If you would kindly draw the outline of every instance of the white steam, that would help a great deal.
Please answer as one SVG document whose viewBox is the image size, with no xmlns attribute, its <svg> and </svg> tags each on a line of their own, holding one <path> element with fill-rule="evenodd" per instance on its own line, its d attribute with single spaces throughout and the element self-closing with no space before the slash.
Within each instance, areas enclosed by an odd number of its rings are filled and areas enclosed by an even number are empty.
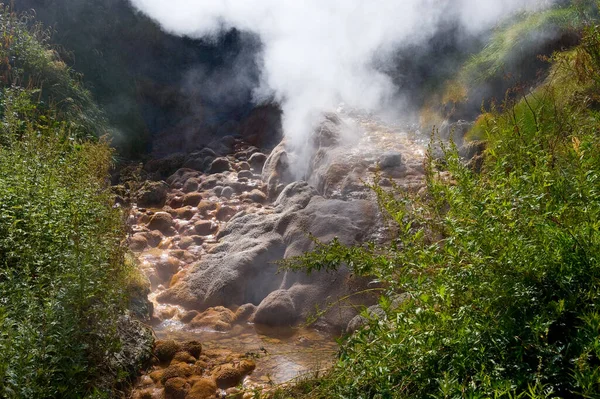
<svg viewBox="0 0 600 399">
<path fill-rule="evenodd" d="M 309 135 L 324 111 L 332 110 L 341 102 L 353 108 L 375 111 L 398 106 L 396 91 L 389 77 L 375 68 L 374 59 L 380 62 L 392 51 L 405 44 L 420 44 L 433 35 L 441 22 L 450 19 L 460 22 L 468 32 L 475 34 L 494 25 L 503 18 L 524 8 L 543 7 L 549 0 L 168 0 L 131 0 L 134 6 L 157 21 L 169 32 L 192 37 L 214 37 L 231 28 L 255 33 L 261 38 L 264 48 L 259 61 L 262 66 L 261 84 L 254 94 L 256 103 L 272 97 L 279 102 L 284 113 L 283 128 L 289 144 L 301 152 L 306 149 Z"/>
</svg>

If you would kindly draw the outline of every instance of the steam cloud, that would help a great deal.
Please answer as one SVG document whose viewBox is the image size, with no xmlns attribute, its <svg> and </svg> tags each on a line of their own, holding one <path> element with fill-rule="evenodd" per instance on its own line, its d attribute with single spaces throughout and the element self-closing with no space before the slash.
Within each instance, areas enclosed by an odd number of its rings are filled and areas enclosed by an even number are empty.
<svg viewBox="0 0 600 399">
<path fill-rule="evenodd" d="M 390 78 L 377 67 L 395 50 L 407 44 L 420 44 L 432 36 L 440 24 L 451 20 L 459 23 L 469 34 L 477 34 L 491 27 L 500 20 L 521 10 L 548 6 L 549 0 L 269 0 L 131 0 L 134 6 L 157 21 L 169 32 L 196 38 L 215 37 L 232 28 L 253 33 L 259 36 L 264 46 L 259 62 L 262 67 L 260 86 L 254 90 L 254 101 L 258 103 L 274 98 L 282 107 L 284 132 L 290 145 L 301 153 L 306 150 L 309 133 L 320 120 L 322 113 L 333 109 L 342 102 L 350 107 L 373 111 L 401 107 L 401 100 Z"/>
</svg>

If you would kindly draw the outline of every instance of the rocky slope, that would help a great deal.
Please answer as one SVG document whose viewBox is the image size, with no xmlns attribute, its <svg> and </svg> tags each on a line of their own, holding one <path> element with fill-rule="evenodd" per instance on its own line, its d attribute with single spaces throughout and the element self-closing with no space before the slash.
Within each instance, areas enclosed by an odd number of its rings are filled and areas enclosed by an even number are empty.
<svg viewBox="0 0 600 399">
<path fill-rule="evenodd" d="M 351 244 L 370 239 L 384 240 L 376 202 L 365 183 L 372 182 L 375 172 L 380 171 L 383 186 L 395 185 L 417 191 L 423 184 L 422 159 L 425 152 L 415 133 L 406 133 L 404 128 L 386 125 L 368 115 L 328 114 L 311 139 L 314 151 L 305 179 L 296 178 L 294 171 L 294 154 L 288 154 L 285 141 L 267 155 L 240 138 L 228 136 L 190 155 L 175 155 L 145 164 L 145 170 L 150 178 L 139 191 L 130 218 L 132 232 L 129 242 L 152 286 L 151 298 L 155 304 L 154 319 L 157 331 L 172 330 L 191 333 L 205 331 L 233 332 L 250 326 L 287 327 L 301 323 L 314 314 L 316 308 L 324 309 L 314 326 L 318 329 L 338 333 L 344 330 L 363 305 L 373 305 L 377 296 L 367 289 L 378 287 L 367 279 L 354 277 L 349 271 L 307 274 L 287 271 L 278 274 L 278 261 L 299 255 L 314 248 L 313 238 L 326 242 L 336 237 L 343 243 Z M 158 387 L 166 387 L 164 380 Z"/>
</svg>

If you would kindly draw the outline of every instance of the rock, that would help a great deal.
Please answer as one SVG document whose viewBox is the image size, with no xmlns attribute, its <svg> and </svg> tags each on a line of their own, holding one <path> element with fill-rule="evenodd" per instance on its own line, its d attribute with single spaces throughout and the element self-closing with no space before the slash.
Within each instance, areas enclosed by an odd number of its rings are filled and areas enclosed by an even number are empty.
<svg viewBox="0 0 600 399">
<path fill-rule="evenodd" d="M 199 204 L 202 199 L 202 194 L 201 194 L 197 192 L 192 192 L 194 193 L 189 193 L 184 196 L 183 201 L 183 205 L 186 206 L 190 206 L 195 207 Z"/>
<path fill-rule="evenodd" d="M 204 220 L 202 220 L 197 222 L 194 226 L 194 230 L 198 235 L 202 236 L 206 236 L 214 234 L 218 230 L 218 226 L 210 221 Z"/>
<path fill-rule="evenodd" d="M 180 377 L 176 377 L 170 379 L 166 381 L 164 388 L 164 399 L 185 399 L 188 391 L 190 387 L 186 380 Z"/>
<path fill-rule="evenodd" d="M 231 170 L 231 166 L 229 161 L 228 159 L 224 157 L 219 157 L 221 158 L 216 158 L 211 164 L 208 170 L 208 173 L 212 174 L 219 173 Z"/>
<path fill-rule="evenodd" d="M 266 202 L 267 198 L 267 196 L 261 191 L 257 189 L 255 189 L 250 192 L 245 194 L 244 195 L 243 197 L 248 199 L 256 203 L 262 203 Z"/>
<path fill-rule="evenodd" d="M 251 179 L 254 175 L 253 174 L 250 170 L 241 170 L 237 175 L 238 179 L 243 178 Z"/>
<path fill-rule="evenodd" d="M 240 162 L 238 165 L 239 170 L 242 171 L 250 171 L 251 167 L 249 163 L 247 162 Z"/>
<path fill-rule="evenodd" d="M 219 205 L 215 202 L 207 201 L 202 201 L 197 205 L 198 213 L 206 217 L 208 214 L 210 212 L 217 209 Z"/>
<path fill-rule="evenodd" d="M 147 232 L 141 233 L 146 239 L 149 246 L 154 248 L 158 246 L 162 240 L 162 238 L 161 234 L 157 231 L 149 231 L 151 232 Z"/>
<path fill-rule="evenodd" d="M 136 193 L 136 200 L 138 207 L 155 208 L 162 208 L 165 204 L 167 198 L 168 188 L 167 184 L 163 182 L 156 182 L 146 181 L 142 186 Z"/>
<path fill-rule="evenodd" d="M 254 316 L 254 323 L 263 324 L 271 326 L 286 326 L 293 325 L 297 319 L 297 312 L 293 301 L 287 290 L 278 290 L 269 294 L 259 305 Z"/>
<path fill-rule="evenodd" d="M 172 211 L 172 215 L 177 218 L 179 219 L 190 220 L 195 214 L 194 210 L 193 210 L 192 206 L 184 206 L 186 207 L 179 208 Z"/>
<path fill-rule="evenodd" d="M 182 349 L 197 359 L 199 358 L 202 352 L 202 346 L 200 342 L 196 341 L 187 341 L 183 343 Z"/>
<path fill-rule="evenodd" d="M 148 225 L 149 230 L 157 230 L 165 234 L 169 232 L 169 230 L 173 225 L 173 217 L 169 213 L 165 212 L 158 212 L 152 216 Z"/>
<path fill-rule="evenodd" d="M 187 399 L 207 399 L 216 398 L 217 386 L 214 380 L 209 378 L 202 378 L 195 381 L 186 398 Z"/>
<path fill-rule="evenodd" d="M 285 146 L 285 142 L 281 142 L 277 147 L 275 147 L 265 162 L 262 173 L 262 180 L 267 183 L 267 194 L 269 198 L 274 198 L 279 194 L 277 187 L 281 184 L 288 184 L 294 181 L 294 177 L 291 171 L 287 152 Z"/>
<path fill-rule="evenodd" d="M 199 183 L 197 179 L 193 178 L 191 178 L 186 181 L 181 190 L 185 193 L 190 193 L 196 191 L 199 187 Z"/>
<path fill-rule="evenodd" d="M 387 318 L 386 312 L 382 309 L 380 305 L 374 305 L 367 308 L 366 313 L 367 313 L 367 317 L 360 314 L 355 316 L 348 324 L 346 328 L 346 333 L 352 333 L 363 327 L 369 323 L 369 319 L 379 319 L 383 320 Z M 389 307 L 392 311 L 397 309 L 400 305 L 407 301 L 410 297 L 410 295 L 405 293 L 406 294 L 400 294 L 393 297 Z"/>
<path fill-rule="evenodd" d="M 148 241 L 144 235 L 142 234 L 134 234 L 130 239 L 129 243 L 129 247 L 132 251 L 136 252 L 140 252 L 144 250 L 147 246 L 148 245 Z"/>
<path fill-rule="evenodd" d="M 168 363 L 172 360 L 176 353 L 181 351 L 181 345 L 173 340 L 159 340 L 161 341 L 156 341 L 155 346 L 154 353 L 155 355 L 161 363 Z"/>
<path fill-rule="evenodd" d="M 222 195 L 223 187 L 221 186 L 217 186 L 212 189 L 215 196 L 220 197 Z"/>
<path fill-rule="evenodd" d="M 117 334 L 120 345 L 118 351 L 111 356 L 108 360 L 109 366 L 106 370 L 107 374 L 113 372 L 116 374 L 118 369 L 124 371 L 131 375 L 135 375 L 142 369 L 148 366 L 152 357 L 154 343 L 154 335 L 151 329 L 143 323 L 128 316 L 121 316 L 117 323 Z M 113 374 L 112 378 L 107 377 L 106 381 L 114 381 L 119 377 Z M 104 380 L 100 375 L 99 381 Z"/>
<path fill-rule="evenodd" d="M 206 328 L 217 331 L 229 331 L 232 327 L 232 325 L 235 320 L 235 314 L 230 310 L 221 306 L 208 309 L 197 316 L 190 322 L 190 326 L 194 328 Z"/>
<path fill-rule="evenodd" d="M 191 246 L 195 244 L 195 240 L 192 237 L 188 236 L 187 237 L 183 237 L 180 241 L 179 240 L 178 247 L 182 249 L 187 249 Z"/>
<path fill-rule="evenodd" d="M 195 317 L 199 314 L 199 312 L 194 310 L 191 310 L 186 312 L 180 317 L 180 321 L 184 323 L 188 323 Z"/>
<path fill-rule="evenodd" d="M 238 324 L 239 323 L 245 322 L 251 320 L 255 313 L 257 308 L 254 304 L 249 303 L 244 305 L 243 305 L 238 308 L 235 313 L 235 320 Z"/>
<path fill-rule="evenodd" d="M 160 257 L 154 264 L 155 269 L 159 277 L 163 281 L 169 281 L 173 275 L 177 273 L 180 265 L 180 261 L 174 257 L 170 256 L 166 258 Z"/>
<path fill-rule="evenodd" d="M 246 376 L 254 370 L 256 366 L 254 362 L 250 360 L 243 360 L 237 365 L 224 365 L 219 367 L 213 372 L 213 376 L 217 385 L 220 389 L 224 389 L 236 386 L 240 384 Z"/>
<path fill-rule="evenodd" d="M 163 385 L 170 379 L 175 378 L 187 378 L 194 374 L 194 368 L 188 364 L 184 363 L 176 363 L 170 365 L 163 371 L 162 376 L 160 380 Z"/>
<path fill-rule="evenodd" d="M 267 156 L 262 153 L 258 152 L 253 154 L 252 155 L 248 160 L 248 162 L 251 168 L 254 172 L 258 174 L 262 173 L 263 169 L 263 167 L 267 159 Z"/>
<path fill-rule="evenodd" d="M 227 186 L 229 187 L 225 187 L 222 189 L 221 196 L 227 199 L 229 199 L 234 195 L 234 191 L 231 187 Z"/>
<path fill-rule="evenodd" d="M 184 363 L 193 364 L 195 363 L 197 359 L 186 351 L 180 351 L 175 354 L 171 362 L 171 364 L 180 363 Z"/>
<path fill-rule="evenodd" d="M 399 167 L 403 165 L 402 155 L 398 152 L 386 152 L 380 157 L 379 164 L 382 169 L 385 169 Z"/>
<path fill-rule="evenodd" d="M 229 206 L 222 206 L 217 210 L 216 215 L 217 220 L 226 222 L 230 220 L 234 215 L 238 213 L 239 212 L 235 209 Z"/>
</svg>

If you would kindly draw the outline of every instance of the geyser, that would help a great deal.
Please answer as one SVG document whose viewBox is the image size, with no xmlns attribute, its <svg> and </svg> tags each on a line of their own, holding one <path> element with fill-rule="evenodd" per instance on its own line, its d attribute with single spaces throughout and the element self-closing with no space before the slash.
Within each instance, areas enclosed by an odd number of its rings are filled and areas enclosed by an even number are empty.
<svg viewBox="0 0 600 399">
<path fill-rule="evenodd" d="M 259 35 L 264 47 L 258 61 L 262 68 L 260 84 L 254 91 L 254 101 L 258 103 L 275 100 L 281 105 L 284 114 L 283 125 L 288 145 L 296 154 L 297 164 L 293 169 L 301 175 L 306 169 L 310 152 L 308 137 L 324 112 L 332 110 L 342 101 L 349 107 L 374 112 L 385 111 L 400 114 L 410 100 L 395 88 L 389 76 L 381 71 L 393 51 L 407 45 L 424 44 L 444 22 L 452 21 L 462 26 L 466 34 L 477 35 L 493 26 L 504 18 L 522 10 L 549 6 L 549 0 L 326 0 L 251 0 L 174 0 L 167 2 L 160 0 L 130 0 L 135 7 L 156 20 L 169 32 L 192 37 L 216 37 L 233 28 Z"/>
</svg>

